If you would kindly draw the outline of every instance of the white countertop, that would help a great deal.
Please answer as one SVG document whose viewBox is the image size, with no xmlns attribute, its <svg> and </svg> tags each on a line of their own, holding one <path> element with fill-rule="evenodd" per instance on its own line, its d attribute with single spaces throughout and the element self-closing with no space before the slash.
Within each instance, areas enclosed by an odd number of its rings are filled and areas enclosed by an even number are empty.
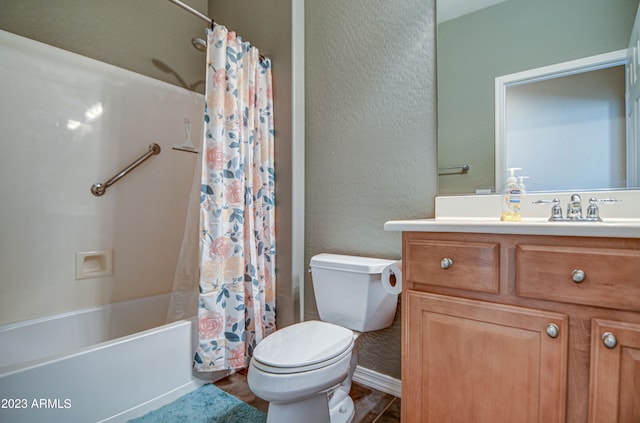
<svg viewBox="0 0 640 423">
<path fill-rule="evenodd" d="M 524 219 L 520 222 L 503 222 L 496 218 L 492 219 L 486 218 L 440 218 L 436 219 L 422 219 L 389 221 L 384 224 L 385 231 L 449 232 L 487 233 L 502 234 L 543 235 L 568 236 L 582 236 L 628 238 L 640 238 L 640 221 L 628 219 L 611 219 L 605 222 L 549 222 L 543 218 Z"/>
<path fill-rule="evenodd" d="M 503 222 L 499 220 L 501 195 L 436 196 L 436 218 L 388 221 L 384 225 L 384 231 L 454 232 L 538 235 L 612 237 L 621 238 L 640 238 L 640 190 L 623 190 L 621 191 L 589 192 L 578 192 L 581 196 L 585 213 L 589 197 L 604 198 L 615 198 L 621 201 L 616 203 L 599 205 L 602 222 L 548 222 L 552 205 L 534 205 L 533 201 L 541 199 L 559 198 L 564 212 L 571 193 L 558 193 L 528 194 L 524 196 L 521 209 L 522 222 Z"/>
</svg>

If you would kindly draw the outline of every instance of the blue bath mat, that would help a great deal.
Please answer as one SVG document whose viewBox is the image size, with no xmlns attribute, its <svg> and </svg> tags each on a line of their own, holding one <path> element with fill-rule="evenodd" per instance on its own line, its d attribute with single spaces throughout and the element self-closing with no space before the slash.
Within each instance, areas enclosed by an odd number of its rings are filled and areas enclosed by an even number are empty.
<svg viewBox="0 0 640 423">
<path fill-rule="evenodd" d="M 266 414 L 243 402 L 211 384 L 207 384 L 158 409 L 150 412 L 143 416 L 129 421 L 128 423 L 262 423 L 266 422 Z"/>
</svg>

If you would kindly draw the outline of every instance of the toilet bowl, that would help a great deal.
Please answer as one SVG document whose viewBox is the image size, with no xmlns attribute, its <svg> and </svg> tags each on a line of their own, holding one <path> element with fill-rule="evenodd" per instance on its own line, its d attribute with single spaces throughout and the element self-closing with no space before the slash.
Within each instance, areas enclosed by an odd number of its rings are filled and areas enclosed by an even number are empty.
<svg viewBox="0 0 640 423">
<path fill-rule="evenodd" d="M 344 405 L 342 412 L 343 420 L 331 420 L 329 405 L 327 398 L 349 375 L 353 348 L 355 341 L 353 331 L 330 323 L 318 321 L 308 321 L 290 326 L 276 332 L 267 338 L 256 347 L 248 371 L 248 383 L 252 391 L 259 397 L 270 402 L 267 422 L 303 421 L 307 423 L 338 421 L 348 422 L 353 414 L 353 406 Z M 302 415 L 304 419 L 296 420 Z"/>
<path fill-rule="evenodd" d="M 312 320 L 288 326 L 271 334 L 256 346 L 249 367 L 247 379 L 249 387 L 255 395 L 269 402 L 267 422 L 350 423 L 354 415 L 353 401 L 349 396 L 351 381 L 357 363 L 354 346 L 360 331 L 378 330 L 388 326 L 392 323 L 397 305 L 397 295 L 388 293 L 382 288 L 381 279 L 382 269 L 395 262 L 389 260 L 328 254 L 320 254 L 312 258 L 310 266 L 318 310 L 322 321 Z"/>
</svg>

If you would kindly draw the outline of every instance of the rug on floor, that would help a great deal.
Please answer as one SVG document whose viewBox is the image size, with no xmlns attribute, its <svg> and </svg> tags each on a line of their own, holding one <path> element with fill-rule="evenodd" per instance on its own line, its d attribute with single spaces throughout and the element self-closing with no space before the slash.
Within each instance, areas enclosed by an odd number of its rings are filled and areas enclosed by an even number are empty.
<svg viewBox="0 0 640 423">
<path fill-rule="evenodd" d="M 156 410 L 150 412 L 138 418 L 129 421 L 128 423 L 255 423 L 266 423 L 266 414 L 243 402 L 212 384 L 207 384 Z"/>
</svg>

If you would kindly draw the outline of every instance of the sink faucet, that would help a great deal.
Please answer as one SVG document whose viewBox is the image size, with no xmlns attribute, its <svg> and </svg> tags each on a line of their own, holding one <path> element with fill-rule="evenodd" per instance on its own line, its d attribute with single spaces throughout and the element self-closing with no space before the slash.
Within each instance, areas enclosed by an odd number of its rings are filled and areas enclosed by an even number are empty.
<svg viewBox="0 0 640 423">
<path fill-rule="evenodd" d="M 580 195 L 576 194 L 571 194 L 570 201 L 567 206 L 567 219 L 572 220 L 582 220 L 582 206 L 581 199 Z"/>
<path fill-rule="evenodd" d="M 550 200 L 541 199 L 533 202 L 535 204 L 553 204 L 549 221 L 556 222 L 578 222 L 582 221 L 597 222 L 601 222 L 602 220 L 599 215 L 598 203 L 610 203 L 619 202 L 620 200 L 612 198 L 608 198 L 598 199 L 594 197 L 590 197 L 587 209 L 586 217 L 583 217 L 582 210 L 582 204 L 580 194 L 572 194 L 568 203 L 566 217 L 563 217 L 559 199 L 557 198 Z"/>
</svg>

